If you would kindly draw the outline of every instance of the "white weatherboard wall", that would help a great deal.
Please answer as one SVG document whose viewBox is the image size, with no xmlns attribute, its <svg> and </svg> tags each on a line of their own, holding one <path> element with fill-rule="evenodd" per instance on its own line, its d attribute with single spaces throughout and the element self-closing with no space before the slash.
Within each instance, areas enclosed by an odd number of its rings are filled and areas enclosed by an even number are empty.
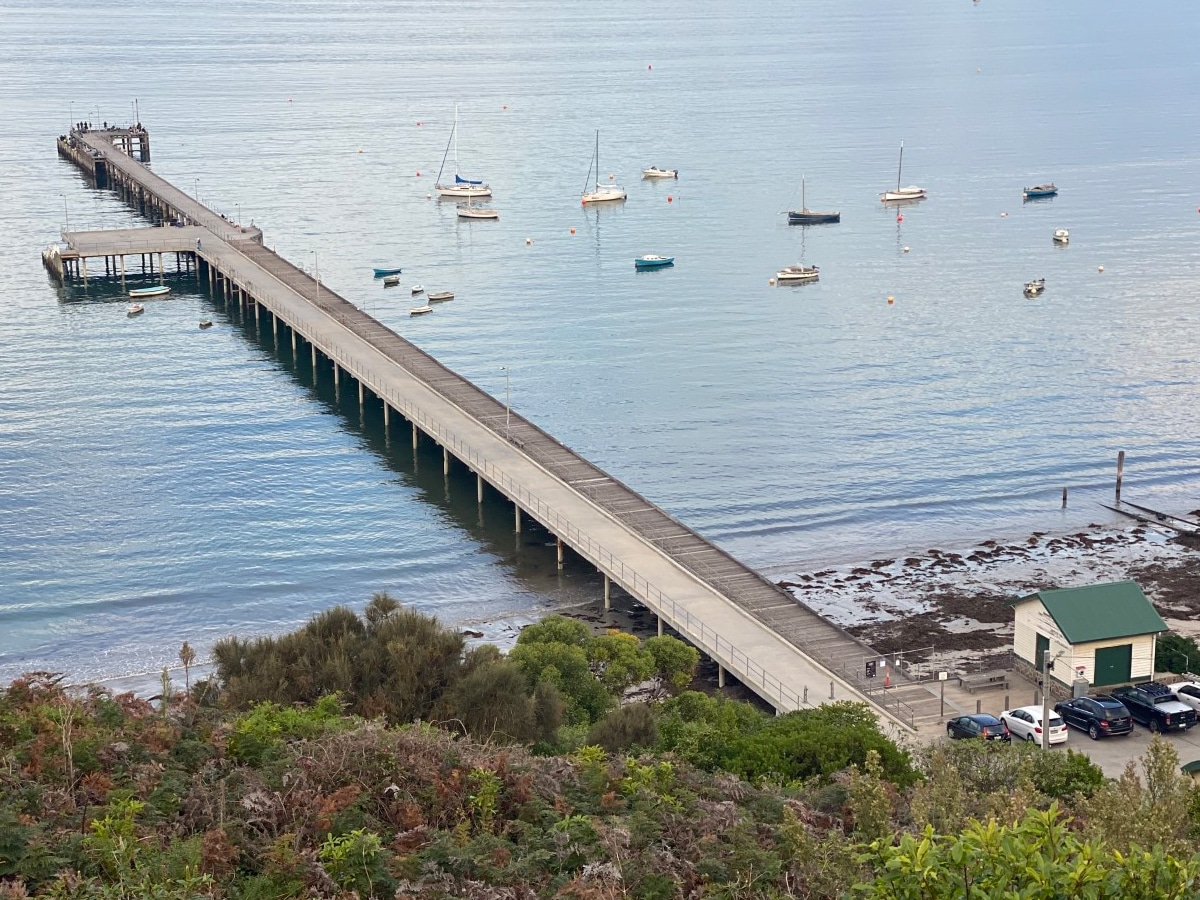
<svg viewBox="0 0 1200 900">
<path fill-rule="evenodd" d="M 1071 645 L 1038 597 L 1034 597 L 1015 606 L 1014 631 L 1014 654 L 1032 666 L 1036 664 L 1036 636 L 1040 634 L 1050 639 L 1049 658 L 1053 659 L 1062 651 L 1066 651 L 1056 662 L 1050 677 L 1068 687 L 1075 677 L 1085 677 L 1089 683 L 1093 681 L 1096 649 L 1132 644 L 1130 677 L 1134 681 L 1152 679 L 1154 672 L 1155 634 L 1118 638 Z"/>
</svg>

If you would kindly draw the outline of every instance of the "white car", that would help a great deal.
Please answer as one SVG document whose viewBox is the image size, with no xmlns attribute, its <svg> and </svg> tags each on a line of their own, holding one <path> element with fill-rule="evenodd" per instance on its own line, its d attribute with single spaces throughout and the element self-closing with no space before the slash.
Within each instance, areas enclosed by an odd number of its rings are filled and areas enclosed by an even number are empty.
<svg viewBox="0 0 1200 900">
<path fill-rule="evenodd" d="M 1042 739 L 1042 707 L 1038 705 L 1024 707 L 1002 712 L 999 717 L 1009 730 L 1013 740 L 1022 739 L 1041 745 Z M 1049 717 L 1049 745 L 1064 743 L 1068 740 L 1067 725 L 1059 715 L 1051 711 Z"/>
<path fill-rule="evenodd" d="M 1173 683 L 1169 685 L 1170 689 L 1174 692 L 1179 701 L 1191 708 L 1200 712 L 1200 682 L 1190 681 Z"/>
</svg>

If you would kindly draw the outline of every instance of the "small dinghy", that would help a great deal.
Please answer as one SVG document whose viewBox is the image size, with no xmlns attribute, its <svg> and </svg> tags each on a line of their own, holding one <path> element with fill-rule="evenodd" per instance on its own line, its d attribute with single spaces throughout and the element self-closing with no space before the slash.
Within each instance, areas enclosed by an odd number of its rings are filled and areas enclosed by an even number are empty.
<svg viewBox="0 0 1200 900">
<path fill-rule="evenodd" d="M 679 174 L 677 169 L 661 169 L 655 165 L 642 170 L 643 178 L 652 179 L 665 179 L 670 178 L 677 179 Z"/>
<path fill-rule="evenodd" d="M 1033 281 L 1027 282 L 1024 286 L 1024 293 L 1026 297 L 1036 297 L 1043 293 L 1045 289 L 1045 279 L 1041 278 Z"/>
<path fill-rule="evenodd" d="M 424 292 L 424 286 L 419 284 L 412 286 L 411 291 L 412 295 L 416 296 Z"/>
<path fill-rule="evenodd" d="M 1053 242 L 1058 244 L 1065 245 L 1069 243 L 1069 231 L 1066 229 L 1056 229 L 1053 234 Z"/>
<path fill-rule="evenodd" d="M 1052 182 L 1032 187 L 1027 187 L 1023 188 L 1023 199 L 1027 200 L 1034 199 L 1041 199 L 1056 196 L 1058 189 Z"/>
<path fill-rule="evenodd" d="M 139 303 L 132 303 L 127 308 L 127 315 L 131 317 L 144 313 L 145 309 L 143 305 Z"/>
<path fill-rule="evenodd" d="M 163 285 L 151 286 L 153 287 L 140 288 L 129 291 L 129 298 L 139 299 L 162 296 L 166 295 L 170 293 L 170 287 Z"/>
<path fill-rule="evenodd" d="M 399 275 L 391 275 L 383 277 L 383 286 L 388 287 L 396 286 L 400 283 Z"/>
<path fill-rule="evenodd" d="M 427 296 L 428 301 L 433 302 L 443 302 L 453 300 L 455 295 L 452 291 L 431 292 Z"/>
<path fill-rule="evenodd" d="M 209 319 L 203 319 L 199 321 L 199 328 L 202 330 L 210 328 L 213 326 L 213 322 Z"/>
<path fill-rule="evenodd" d="M 427 304 L 422 306 L 411 308 L 409 312 L 410 316 L 417 316 L 433 312 L 433 307 Z"/>
<path fill-rule="evenodd" d="M 635 259 L 635 269 L 642 270 L 655 269 L 673 266 L 674 262 L 674 257 L 669 257 L 653 254 L 649 254 Z"/>
<path fill-rule="evenodd" d="M 402 268 L 398 267 L 382 268 L 377 267 L 373 269 L 375 278 L 381 278 L 392 275 L 397 275 L 402 272 Z"/>
</svg>

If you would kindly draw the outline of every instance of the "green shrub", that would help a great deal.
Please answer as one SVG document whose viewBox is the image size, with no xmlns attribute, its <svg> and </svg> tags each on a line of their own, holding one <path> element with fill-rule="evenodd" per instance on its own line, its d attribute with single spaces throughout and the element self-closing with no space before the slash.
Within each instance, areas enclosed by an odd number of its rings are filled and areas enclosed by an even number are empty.
<svg viewBox="0 0 1200 900">
<path fill-rule="evenodd" d="M 299 739 L 312 739 L 328 732 L 348 729 L 354 723 L 342 715 L 340 700 L 336 695 L 328 695 L 319 699 L 315 705 L 308 708 L 282 707 L 270 702 L 261 703 L 235 721 L 227 745 L 227 751 L 232 758 L 256 767 L 277 755 L 287 742 Z"/>
<path fill-rule="evenodd" d="M 1163 672 L 1182 674 L 1200 669 L 1200 647 L 1194 639 L 1175 632 L 1169 632 L 1158 636 L 1156 646 L 1156 670 Z"/>
<path fill-rule="evenodd" d="M 588 732 L 586 740 L 587 744 L 600 746 L 610 753 L 615 753 L 633 748 L 646 749 L 653 747 L 657 740 L 658 733 L 657 724 L 653 713 L 646 703 L 635 703 L 619 707 L 594 724 Z"/>
</svg>

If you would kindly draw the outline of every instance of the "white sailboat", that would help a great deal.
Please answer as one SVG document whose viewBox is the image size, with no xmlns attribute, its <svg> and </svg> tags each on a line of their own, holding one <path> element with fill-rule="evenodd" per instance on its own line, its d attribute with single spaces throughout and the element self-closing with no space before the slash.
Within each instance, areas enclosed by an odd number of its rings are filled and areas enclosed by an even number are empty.
<svg viewBox="0 0 1200 900">
<path fill-rule="evenodd" d="M 454 125 L 438 175 L 435 187 L 439 197 L 461 198 L 484 197 L 490 197 L 492 193 L 489 186 L 485 184 L 480 180 L 473 180 L 461 177 L 459 170 L 457 128 L 458 130 L 458 107 L 456 103 Z M 452 143 L 454 151 L 454 181 L 447 184 L 442 184 L 442 175 Z"/>
<path fill-rule="evenodd" d="M 489 207 L 475 206 L 473 203 L 473 197 L 469 196 L 466 205 L 460 204 L 457 207 L 457 217 L 464 219 L 498 219 L 498 211 Z"/>
<path fill-rule="evenodd" d="M 882 202 L 891 202 L 926 199 L 927 194 L 926 189 L 916 186 L 909 186 L 900 188 L 904 145 L 901 141 L 896 191 L 888 191 L 882 194 L 880 198 Z"/>
<path fill-rule="evenodd" d="M 604 202 L 625 201 L 627 196 L 625 191 L 620 186 L 613 184 L 600 184 L 599 149 L 599 131 L 596 130 L 596 145 L 593 160 L 596 174 L 595 189 L 590 191 L 586 187 L 587 183 L 591 183 L 591 171 L 589 167 L 588 180 L 581 196 L 581 204 L 586 205 L 592 203 Z"/>
</svg>

